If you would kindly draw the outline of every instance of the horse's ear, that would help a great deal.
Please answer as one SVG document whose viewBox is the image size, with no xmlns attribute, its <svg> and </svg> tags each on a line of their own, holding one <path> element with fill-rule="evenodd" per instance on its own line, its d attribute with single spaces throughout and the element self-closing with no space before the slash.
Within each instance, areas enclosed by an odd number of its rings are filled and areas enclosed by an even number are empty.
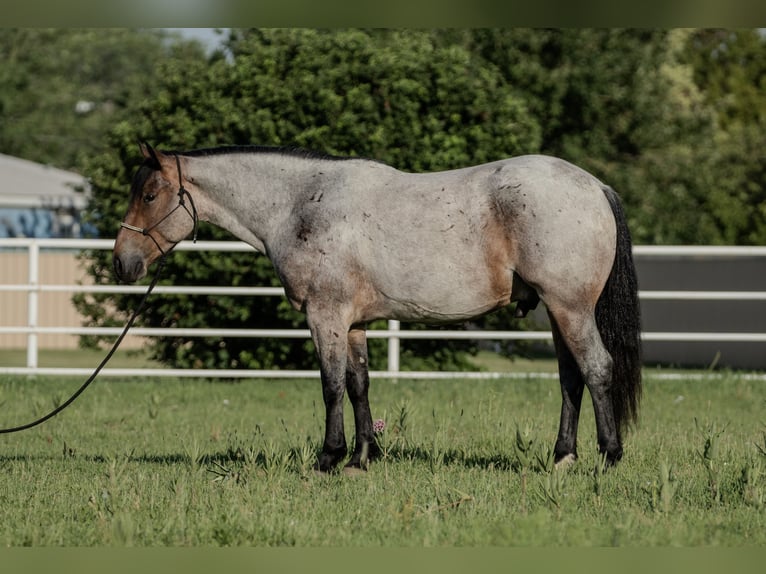
<svg viewBox="0 0 766 574">
<path fill-rule="evenodd" d="M 149 165 L 155 169 L 161 169 L 161 164 L 156 151 L 152 147 L 148 142 L 143 141 L 139 143 L 139 146 L 142 154 L 145 159 L 149 160 Z"/>
</svg>

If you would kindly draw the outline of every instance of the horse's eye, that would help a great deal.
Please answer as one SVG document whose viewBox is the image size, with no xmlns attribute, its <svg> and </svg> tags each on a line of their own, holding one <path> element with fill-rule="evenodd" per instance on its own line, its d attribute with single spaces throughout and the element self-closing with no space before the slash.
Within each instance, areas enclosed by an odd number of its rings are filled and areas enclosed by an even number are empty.
<svg viewBox="0 0 766 574">
<path fill-rule="evenodd" d="M 155 195 L 150 193 L 144 195 L 143 199 L 144 203 L 150 203 L 155 200 Z"/>
</svg>

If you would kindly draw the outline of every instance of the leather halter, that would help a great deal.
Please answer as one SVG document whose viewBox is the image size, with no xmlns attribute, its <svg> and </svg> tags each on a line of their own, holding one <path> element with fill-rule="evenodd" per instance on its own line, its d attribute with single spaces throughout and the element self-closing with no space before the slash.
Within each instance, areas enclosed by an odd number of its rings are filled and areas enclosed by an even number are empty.
<svg viewBox="0 0 766 574">
<path fill-rule="evenodd" d="M 172 215 L 178 208 L 183 208 L 193 220 L 193 242 L 196 242 L 197 237 L 198 221 L 199 221 L 197 211 L 191 194 L 184 188 L 179 157 L 176 153 L 175 157 L 177 166 L 179 185 L 178 195 L 179 201 L 177 205 L 168 213 L 158 221 L 151 226 L 142 228 L 125 223 L 124 221 L 120 223 L 120 227 L 140 233 L 145 236 L 149 236 L 163 255 L 166 253 L 162 248 L 159 243 L 150 232 L 157 227 Z M 191 208 L 191 212 L 186 205 L 185 196 L 187 196 Z M 171 249 L 179 242 L 173 242 Z"/>
</svg>

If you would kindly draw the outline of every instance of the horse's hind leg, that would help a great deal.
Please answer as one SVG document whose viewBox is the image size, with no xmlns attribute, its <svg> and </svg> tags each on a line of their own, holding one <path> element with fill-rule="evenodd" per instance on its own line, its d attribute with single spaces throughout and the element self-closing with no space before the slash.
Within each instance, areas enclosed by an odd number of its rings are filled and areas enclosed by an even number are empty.
<svg viewBox="0 0 766 574">
<path fill-rule="evenodd" d="M 612 378 L 612 359 L 603 344 L 596 323 L 594 314 L 592 310 L 566 308 L 549 302 L 548 309 L 556 325 L 561 341 L 565 344 L 574 360 L 591 395 L 596 421 L 598 445 L 600 453 L 606 455 L 607 463 L 614 463 L 622 457 L 621 439 L 615 421 L 614 410 L 609 391 Z M 566 415 L 567 421 L 571 421 L 571 412 L 566 404 L 562 408 L 562 420 Z M 566 383 L 562 380 L 562 386 Z"/>
<path fill-rule="evenodd" d="M 565 465 L 574 462 L 577 458 L 577 436 L 580 410 L 585 383 L 578 366 L 568 347 L 562 338 L 557 325 L 553 316 L 549 314 L 551 322 L 554 343 L 557 355 L 562 396 L 562 402 L 560 422 L 557 440 L 554 449 L 554 462 L 558 465 Z"/>
<path fill-rule="evenodd" d="M 346 386 L 353 409 L 355 422 L 355 445 L 353 453 L 346 467 L 365 468 L 369 460 L 376 458 L 380 453 L 374 438 L 371 414 L 368 397 L 369 382 L 367 340 L 365 329 L 352 329 L 348 336 L 348 358 L 346 368 Z"/>
</svg>

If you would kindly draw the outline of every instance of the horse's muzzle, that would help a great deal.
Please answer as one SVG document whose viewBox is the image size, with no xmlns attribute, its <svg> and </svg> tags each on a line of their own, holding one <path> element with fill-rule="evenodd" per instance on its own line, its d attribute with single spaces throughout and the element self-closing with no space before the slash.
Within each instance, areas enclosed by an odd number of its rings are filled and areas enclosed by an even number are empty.
<svg viewBox="0 0 766 574">
<path fill-rule="evenodd" d="M 133 283 L 145 276 L 146 270 L 143 259 L 139 255 L 127 256 L 122 256 L 115 254 L 113 258 L 113 264 L 115 275 L 120 282 L 127 283 Z"/>
</svg>

